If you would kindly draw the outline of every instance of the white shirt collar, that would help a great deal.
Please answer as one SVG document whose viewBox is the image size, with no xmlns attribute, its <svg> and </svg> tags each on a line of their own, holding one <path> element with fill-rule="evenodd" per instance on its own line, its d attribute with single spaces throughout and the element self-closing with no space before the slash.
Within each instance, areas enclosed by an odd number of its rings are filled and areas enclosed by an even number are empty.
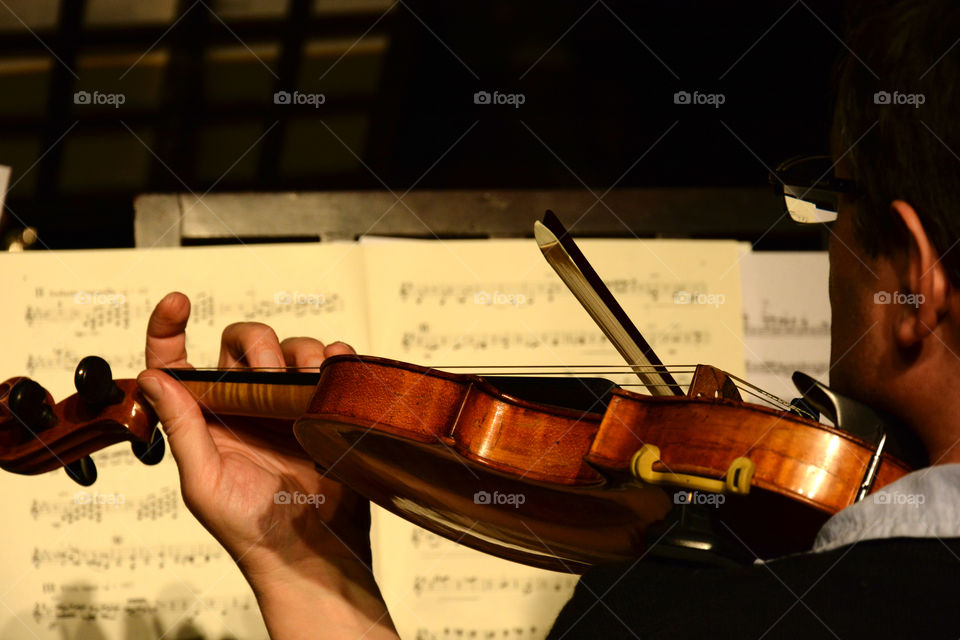
<svg viewBox="0 0 960 640">
<path fill-rule="evenodd" d="M 866 540 L 903 537 L 920 538 L 960 538 L 960 463 L 934 466 L 912 472 L 832 516 L 819 531 L 813 546 L 813 552 L 820 552 Z"/>
</svg>

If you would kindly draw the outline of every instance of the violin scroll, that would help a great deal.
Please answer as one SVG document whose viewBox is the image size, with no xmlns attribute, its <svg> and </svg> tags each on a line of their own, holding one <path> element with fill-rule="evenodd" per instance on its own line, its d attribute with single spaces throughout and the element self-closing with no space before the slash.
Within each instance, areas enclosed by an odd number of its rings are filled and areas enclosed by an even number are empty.
<svg viewBox="0 0 960 640">
<path fill-rule="evenodd" d="M 80 361 L 75 373 L 75 384 L 79 392 L 55 403 L 51 394 L 38 383 L 26 377 L 12 378 L 0 384 L 0 468 L 16 473 L 34 475 L 64 467 L 69 477 L 83 486 L 90 486 L 97 478 L 96 468 L 89 456 L 93 452 L 122 441 L 131 441 L 134 454 L 145 464 L 156 464 L 162 459 L 165 447 L 155 414 L 140 392 L 135 379 L 114 380 L 109 365 L 100 357 L 90 356 Z"/>
</svg>

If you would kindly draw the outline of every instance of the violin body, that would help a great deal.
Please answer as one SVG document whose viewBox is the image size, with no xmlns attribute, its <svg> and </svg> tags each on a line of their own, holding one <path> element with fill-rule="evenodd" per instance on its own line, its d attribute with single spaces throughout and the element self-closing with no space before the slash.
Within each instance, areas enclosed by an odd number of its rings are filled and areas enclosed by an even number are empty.
<svg viewBox="0 0 960 640">
<path fill-rule="evenodd" d="M 727 495 L 715 513 L 753 553 L 765 557 L 809 549 L 817 530 L 829 516 L 853 502 L 876 448 L 857 437 L 790 413 L 729 399 L 728 379 L 697 376 L 693 396 L 653 396 L 616 389 L 603 415 L 530 403 L 503 393 L 482 378 L 448 373 L 370 357 L 339 356 L 326 361 L 308 411 L 293 427 L 298 440 L 319 466 L 381 506 L 414 523 L 470 547 L 505 558 L 553 570 L 579 572 L 591 565 L 635 559 L 646 551 L 647 530 L 677 505 L 677 487 L 647 485 L 629 472 L 634 455 L 645 444 L 656 444 L 662 456 L 653 469 L 710 478 L 722 478 L 736 457 L 748 457 L 755 466 L 750 495 Z M 877 489 L 911 471 L 903 462 L 884 455 L 873 488 Z M 343 389 L 366 388 L 366 394 L 348 394 Z"/>
<path fill-rule="evenodd" d="M 737 457 L 746 457 L 756 465 L 748 495 L 729 495 L 711 511 L 713 518 L 753 555 L 766 558 L 809 550 L 818 531 L 829 517 L 855 502 L 876 450 L 874 445 L 854 435 L 789 412 L 723 397 L 650 396 L 621 389 L 614 391 L 597 437 L 585 458 L 594 468 L 611 471 L 627 468 L 638 447 L 651 442 L 659 448 L 660 458 L 653 466 L 653 470 L 710 478 L 721 478 Z M 875 491 L 913 470 L 899 459 L 885 453 L 880 459 L 870 491 Z"/>
<path fill-rule="evenodd" d="M 596 564 L 633 560 L 643 555 L 653 531 L 697 492 L 724 498 L 713 500 L 709 515 L 755 556 L 768 557 L 808 549 L 817 530 L 829 516 L 854 502 L 867 476 L 874 491 L 911 471 L 909 466 L 854 435 L 788 412 L 743 402 L 727 374 L 701 364 L 686 396 L 652 396 L 615 388 L 596 410 L 585 411 L 526 399 L 514 390 L 509 394 L 481 376 L 450 373 L 381 358 L 343 355 L 326 359 L 318 373 L 170 370 L 209 413 L 283 419 L 264 422 L 262 429 L 293 431 L 300 445 L 326 474 L 401 517 L 456 542 L 504 558 L 547 569 L 578 573 Z M 0 468 L 28 475 L 75 464 L 95 450 L 128 439 L 145 463 L 157 460 L 147 454 L 158 442 L 155 417 L 132 380 L 118 380 L 109 394 L 89 390 L 53 405 L 49 393 L 31 403 L 18 396 L 18 412 L 10 408 L 19 378 L 0 384 Z"/>
<path fill-rule="evenodd" d="M 601 415 L 530 403 L 505 394 L 480 377 L 446 373 L 376 358 L 340 356 L 325 361 L 319 384 L 308 411 L 293 427 L 298 441 L 323 470 L 381 506 L 414 523 L 467 546 L 508 559 L 548 569 L 578 573 L 595 564 L 636 558 L 644 552 L 644 530 L 665 516 L 673 504 L 660 488 L 609 482 L 587 464 L 583 457 L 600 428 Z M 359 384 L 368 391 L 362 395 L 347 392 Z"/>
</svg>

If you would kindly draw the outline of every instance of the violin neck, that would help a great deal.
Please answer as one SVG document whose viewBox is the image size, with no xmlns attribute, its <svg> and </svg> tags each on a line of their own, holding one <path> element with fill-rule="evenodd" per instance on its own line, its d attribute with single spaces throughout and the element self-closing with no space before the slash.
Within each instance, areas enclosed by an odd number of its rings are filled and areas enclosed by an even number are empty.
<svg viewBox="0 0 960 640">
<path fill-rule="evenodd" d="M 297 420 L 306 413 L 319 381 L 319 373 L 270 371 L 163 369 L 165 373 L 176 379 L 190 392 L 204 411 L 218 415 Z"/>
</svg>

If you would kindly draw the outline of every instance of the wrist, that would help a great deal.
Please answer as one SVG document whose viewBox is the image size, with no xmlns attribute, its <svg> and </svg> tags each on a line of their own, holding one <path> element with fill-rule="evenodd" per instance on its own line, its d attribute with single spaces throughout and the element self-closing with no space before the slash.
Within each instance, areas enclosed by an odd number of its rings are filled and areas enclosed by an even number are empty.
<svg viewBox="0 0 960 640">
<path fill-rule="evenodd" d="M 314 557 L 294 564 L 250 558 L 238 564 L 253 589 L 271 637 L 275 640 L 357 637 L 374 638 L 396 638 L 396 631 L 372 574 L 367 566 L 355 559 Z"/>
</svg>

